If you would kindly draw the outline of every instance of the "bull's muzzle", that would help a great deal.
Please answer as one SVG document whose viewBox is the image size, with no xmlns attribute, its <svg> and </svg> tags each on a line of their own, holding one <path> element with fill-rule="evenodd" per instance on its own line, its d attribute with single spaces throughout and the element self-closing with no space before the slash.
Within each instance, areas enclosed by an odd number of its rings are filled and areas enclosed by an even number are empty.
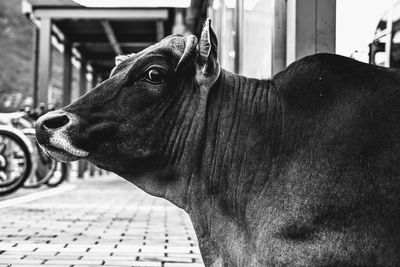
<svg viewBox="0 0 400 267">
<path fill-rule="evenodd" d="M 75 146 L 72 141 L 71 138 L 77 131 L 79 123 L 79 119 L 76 115 L 60 110 L 56 111 L 50 112 L 40 117 L 36 123 L 36 134 L 38 143 L 40 144 L 49 155 L 61 161 L 72 161 L 89 156 L 88 152 Z"/>
</svg>

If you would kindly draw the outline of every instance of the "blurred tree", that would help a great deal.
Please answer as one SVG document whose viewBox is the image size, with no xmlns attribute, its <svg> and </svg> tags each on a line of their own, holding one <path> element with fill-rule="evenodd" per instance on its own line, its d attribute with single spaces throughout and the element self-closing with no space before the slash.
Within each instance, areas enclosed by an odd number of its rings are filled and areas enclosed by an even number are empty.
<svg viewBox="0 0 400 267">
<path fill-rule="evenodd" d="M 21 0 L 0 0 L 0 111 L 10 111 L 18 108 L 31 97 L 32 81 L 32 64 L 33 30 L 33 26 L 21 13 Z"/>
</svg>

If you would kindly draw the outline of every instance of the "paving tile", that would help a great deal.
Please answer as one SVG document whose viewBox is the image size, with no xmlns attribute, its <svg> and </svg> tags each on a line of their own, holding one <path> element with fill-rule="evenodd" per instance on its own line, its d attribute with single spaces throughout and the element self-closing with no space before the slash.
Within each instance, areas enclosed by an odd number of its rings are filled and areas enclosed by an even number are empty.
<svg viewBox="0 0 400 267">
<path fill-rule="evenodd" d="M 63 266 L 75 265 L 79 264 L 92 265 L 98 266 L 102 265 L 104 260 L 61 260 L 51 259 L 47 261 L 46 260 L 45 266 L 46 264 L 59 265 L 65 265 Z"/>
<path fill-rule="evenodd" d="M 179 258 L 183 258 L 200 259 L 201 261 L 201 256 L 200 254 L 196 254 L 190 253 L 191 254 L 183 253 L 167 253 L 168 257 Z"/>
<path fill-rule="evenodd" d="M 9 259 L 8 258 L 7 263 L 13 266 L 15 264 L 20 264 L 25 265 L 36 266 L 40 265 L 45 261 L 41 259 L 18 259 L 12 260 L 14 259 Z"/>
<path fill-rule="evenodd" d="M 200 263 L 189 263 L 191 264 L 185 263 L 166 263 L 162 266 L 167 267 L 204 267 L 204 264 Z"/>
<path fill-rule="evenodd" d="M 108 175 L 91 179 L 75 180 L 76 189 L 58 195 L 33 201 L 2 209 L 2 218 L 0 224 L 0 267 L 31 266 L 72 266 L 76 267 L 91 266 L 111 266 L 115 267 L 138 266 L 164 266 L 168 267 L 191 266 L 196 267 L 203 266 L 195 234 L 188 215 L 165 200 L 152 197 L 115 175 Z"/>
<path fill-rule="evenodd" d="M 6 243 L 0 242 L 0 251 L 4 250 L 8 250 L 9 249 L 17 243 Z"/>
<path fill-rule="evenodd" d="M 105 261 L 104 265 L 113 266 L 132 266 L 138 261 L 134 260 L 119 260 L 113 259 L 109 259 Z"/>
<path fill-rule="evenodd" d="M 162 263 L 160 262 L 149 262 L 151 261 L 147 262 L 143 261 L 142 262 L 136 261 L 137 262 L 133 262 L 132 265 L 134 267 L 161 267 L 162 265 Z"/>
</svg>

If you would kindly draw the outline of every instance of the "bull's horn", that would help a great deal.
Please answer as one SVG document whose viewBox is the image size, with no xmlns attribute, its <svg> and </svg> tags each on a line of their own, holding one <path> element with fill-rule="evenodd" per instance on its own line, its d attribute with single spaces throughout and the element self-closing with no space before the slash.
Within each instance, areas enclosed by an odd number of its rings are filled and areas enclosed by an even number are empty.
<svg viewBox="0 0 400 267">
<path fill-rule="evenodd" d="M 124 55 L 119 55 L 115 57 L 115 66 L 117 66 L 123 61 L 135 55 L 135 53 L 130 53 L 132 54 Z"/>
<path fill-rule="evenodd" d="M 190 36 L 186 37 L 185 44 L 185 49 L 175 69 L 176 72 L 180 67 L 184 65 L 187 60 L 193 55 L 194 55 L 196 51 L 197 41 L 197 37 L 193 35 L 188 35 Z"/>
</svg>

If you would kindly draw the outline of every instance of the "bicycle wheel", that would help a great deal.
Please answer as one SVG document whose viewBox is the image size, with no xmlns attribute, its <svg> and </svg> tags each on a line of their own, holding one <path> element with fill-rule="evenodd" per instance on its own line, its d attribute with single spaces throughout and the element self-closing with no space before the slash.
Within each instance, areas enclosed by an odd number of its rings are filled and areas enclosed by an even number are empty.
<svg viewBox="0 0 400 267">
<path fill-rule="evenodd" d="M 37 188 L 46 183 L 53 175 L 57 168 L 57 162 L 53 159 L 46 155 L 40 146 L 37 144 L 36 139 L 34 132 L 28 131 L 24 131 L 25 134 L 32 143 L 34 151 L 34 159 L 36 163 L 35 170 L 33 175 L 27 179 L 23 186 L 23 187 L 28 188 Z"/>
<path fill-rule="evenodd" d="M 69 174 L 69 169 L 70 167 L 68 163 L 65 163 L 57 162 L 57 166 L 56 170 L 53 174 L 52 177 L 45 183 L 50 187 L 55 187 L 67 180 L 68 180 Z"/>
<path fill-rule="evenodd" d="M 29 149 L 23 140 L 16 134 L 10 131 L 4 130 L 0 130 L 0 196 L 5 195 L 11 193 L 20 188 L 29 176 L 31 172 L 32 166 L 32 162 L 30 153 Z"/>
</svg>

